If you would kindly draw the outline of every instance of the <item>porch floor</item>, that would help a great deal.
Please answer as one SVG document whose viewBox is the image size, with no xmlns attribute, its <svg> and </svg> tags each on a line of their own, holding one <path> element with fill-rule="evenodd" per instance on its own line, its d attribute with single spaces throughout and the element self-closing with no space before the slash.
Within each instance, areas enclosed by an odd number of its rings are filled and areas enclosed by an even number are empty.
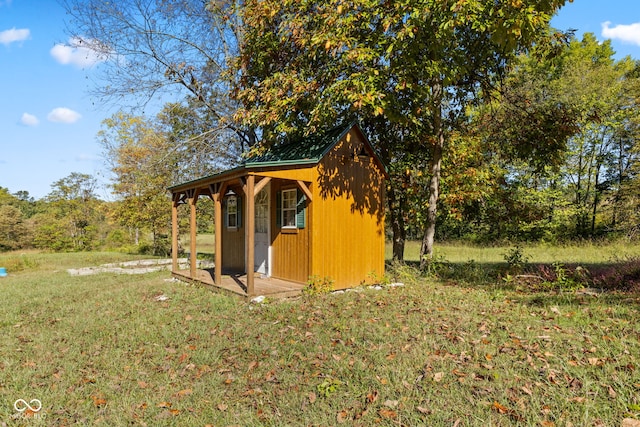
<svg viewBox="0 0 640 427">
<path fill-rule="evenodd" d="M 274 298 L 286 298 L 299 296 L 306 285 L 279 279 L 262 277 L 257 275 L 254 278 L 254 291 L 255 295 L 247 295 L 247 276 L 243 273 L 222 274 L 222 283 L 218 284 L 214 284 L 214 268 L 209 269 L 197 269 L 195 278 L 190 277 L 190 270 L 184 270 L 173 271 L 172 275 L 181 280 L 203 284 L 215 291 L 226 292 L 239 296 L 247 297 L 262 296 L 266 296 Z"/>
</svg>

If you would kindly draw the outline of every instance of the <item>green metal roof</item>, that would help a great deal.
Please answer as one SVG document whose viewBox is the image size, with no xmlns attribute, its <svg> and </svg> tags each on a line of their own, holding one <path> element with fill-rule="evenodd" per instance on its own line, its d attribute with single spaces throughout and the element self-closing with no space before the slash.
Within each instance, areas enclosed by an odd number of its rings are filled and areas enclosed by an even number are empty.
<svg viewBox="0 0 640 427">
<path fill-rule="evenodd" d="M 326 132 L 310 135 L 299 140 L 295 140 L 284 144 L 280 144 L 269 148 L 266 152 L 245 159 L 238 167 L 216 174 L 169 187 L 170 191 L 177 188 L 193 185 L 213 178 L 225 176 L 240 170 L 261 167 L 317 164 L 354 126 L 358 126 L 354 121 L 334 128 Z M 387 173 L 386 166 L 372 149 L 375 157 L 382 167 L 385 174 Z"/>
<path fill-rule="evenodd" d="M 336 127 L 324 133 L 310 135 L 301 139 L 278 145 L 271 147 L 264 153 L 245 159 L 243 165 L 248 168 L 256 167 L 301 164 L 309 164 L 318 163 L 322 158 L 355 124 L 350 122 L 349 124 Z"/>
</svg>

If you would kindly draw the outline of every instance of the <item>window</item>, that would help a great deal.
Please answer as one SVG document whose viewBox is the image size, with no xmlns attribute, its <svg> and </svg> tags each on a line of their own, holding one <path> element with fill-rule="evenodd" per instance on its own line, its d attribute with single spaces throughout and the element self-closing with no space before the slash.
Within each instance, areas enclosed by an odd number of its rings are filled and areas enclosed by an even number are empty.
<svg viewBox="0 0 640 427">
<path fill-rule="evenodd" d="M 237 200 L 237 196 L 229 196 L 227 200 L 227 228 L 237 228 L 238 224 Z"/>
<path fill-rule="evenodd" d="M 297 189 L 291 189 L 289 190 L 283 190 L 282 193 L 282 210 L 281 208 L 282 221 L 281 223 L 283 228 L 296 228 L 296 218 L 297 196 Z"/>
</svg>

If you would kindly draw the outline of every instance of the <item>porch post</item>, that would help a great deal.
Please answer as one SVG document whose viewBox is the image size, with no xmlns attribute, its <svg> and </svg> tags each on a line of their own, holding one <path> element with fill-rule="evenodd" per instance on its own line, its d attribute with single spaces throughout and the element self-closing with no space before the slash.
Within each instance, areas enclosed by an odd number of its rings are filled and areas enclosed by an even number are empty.
<svg viewBox="0 0 640 427">
<path fill-rule="evenodd" d="M 172 255 L 172 272 L 178 272 L 178 205 L 179 195 L 173 194 L 172 197 Z"/>
<path fill-rule="evenodd" d="M 255 294 L 254 287 L 255 241 L 255 198 L 254 193 L 255 175 L 249 175 L 247 179 L 247 189 L 246 193 L 247 205 L 247 217 L 246 222 L 247 226 L 246 245 L 246 255 L 247 263 L 246 267 L 247 279 L 247 296 L 251 297 Z"/>
<path fill-rule="evenodd" d="M 221 285 L 222 268 L 222 227 L 223 222 L 222 217 L 222 202 L 223 194 L 220 192 L 213 194 L 214 204 L 215 239 L 214 283 L 219 286 Z"/>
<path fill-rule="evenodd" d="M 189 200 L 190 210 L 190 279 L 196 279 L 197 248 L 196 243 L 197 234 L 196 213 L 197 193 L 198 192 L 194 191 Z"/>
</svg>

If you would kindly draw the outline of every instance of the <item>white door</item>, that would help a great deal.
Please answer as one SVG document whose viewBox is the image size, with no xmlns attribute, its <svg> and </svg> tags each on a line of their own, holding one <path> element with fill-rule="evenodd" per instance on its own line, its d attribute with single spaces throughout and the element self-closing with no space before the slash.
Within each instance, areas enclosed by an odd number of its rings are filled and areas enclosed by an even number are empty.
<svg viewBox="0 0 640 427">
<path fill-rule="evenodd" d="M 255 196 L 255 234 L 254 271 L 269 276 L 269 227 L 270 223 L 269 206 L 270 183 Z"/>
</svg>

